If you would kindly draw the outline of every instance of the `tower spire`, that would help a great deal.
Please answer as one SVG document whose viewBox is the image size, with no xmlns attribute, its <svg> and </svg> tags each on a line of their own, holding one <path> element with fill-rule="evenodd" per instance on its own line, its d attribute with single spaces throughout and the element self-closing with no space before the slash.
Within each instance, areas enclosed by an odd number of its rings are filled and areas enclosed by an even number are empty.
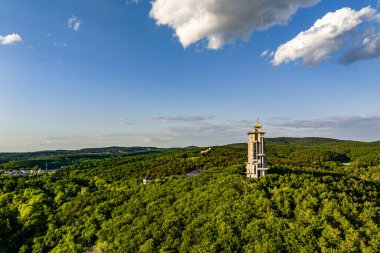
<svg viewBox="0 0 380 253">
<path fill-rule="evenodd" d="M 257 118 L 255 126 L 255 128 L 261 128 L 262 127 L 259 121 L 259 118 Z"/>
</svg>

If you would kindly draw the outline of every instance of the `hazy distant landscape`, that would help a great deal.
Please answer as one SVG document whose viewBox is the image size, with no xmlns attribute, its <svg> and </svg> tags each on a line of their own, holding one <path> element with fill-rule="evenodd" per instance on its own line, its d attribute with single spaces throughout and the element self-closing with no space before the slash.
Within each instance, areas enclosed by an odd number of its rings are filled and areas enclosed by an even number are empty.
<svg viewBox="0 0 380 253">
<path fill-rule="evenodd" d="M 51 168 L 59 168 L 56 173 L 21 176 L 1 176 L 0 187 L 0 252 L 201 252 L 205 249 L 210 252 L 327 252 L 334 249 L 340 252 L 377 252 L 380 246 L 380 144 L 320 138 L 276 138 L 267 140 L 268 161 L 270 168 L 269 175 L 259 180 L 245 178 L 245 165 L 247 154 L 246 143 L 211 147 L 209 152 L 201 154 L 206 148 L 195 147 L 170 149 L 146 148 L 139 147 L 127 148 L 114 147 L 73 151 L 51 151 L 32 153 L 1 153 L 1 170 L 36 168 L 45 169 L 45 163 Z M 190 177 L 183 177 L 184 174 L 196 169 L 203 170 L 200 174 Z M 143 178 L 149 179 L 148 183 L 143 184 Z"/>
</svg>

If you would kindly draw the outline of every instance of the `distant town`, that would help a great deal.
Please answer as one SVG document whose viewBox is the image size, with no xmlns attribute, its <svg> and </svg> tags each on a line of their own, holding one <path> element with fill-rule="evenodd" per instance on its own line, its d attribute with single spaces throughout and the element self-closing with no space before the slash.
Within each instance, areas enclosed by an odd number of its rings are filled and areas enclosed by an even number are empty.
<svg viewBox="0 0 380 253">
<path fill-rule="evenodd" d="M 16 175 L 26 176 L 32 174 L 39 174 L 54 173 L 58 170 L 57 169 L 45 170 L 37 170 L 31 169 L 29 170 L 6 170 L 0 171 L 0 174 L 4 176 L 18 176 Z"/>
</svg>

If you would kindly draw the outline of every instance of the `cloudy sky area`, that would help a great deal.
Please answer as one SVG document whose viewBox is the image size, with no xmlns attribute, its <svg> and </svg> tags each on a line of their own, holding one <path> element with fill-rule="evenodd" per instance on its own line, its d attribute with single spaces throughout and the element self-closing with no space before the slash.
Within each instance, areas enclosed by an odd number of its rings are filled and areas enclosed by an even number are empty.
<svg viewBox="0 0 380 253">
<path fill-rule="evenodd" d="M 71 0 L 59 1 L 37 0 L 1 0 L 0 8 L 0 151 L 28 151 L 52 149 L 71 149 L 114 145 L 127 146 L 137 145 L 166 147 L 196 145 L 205 146 L 246 141 L 246 133 L 258 116 L 270 137 L 281 136 L 318 136 L 369 141 L 380 140 L 380 90 L 378 70 L 380 66 L 380 1 L 348 0 L 337 1 L 317 0 L 165 0 L 141 1 Z"/>
</svg>

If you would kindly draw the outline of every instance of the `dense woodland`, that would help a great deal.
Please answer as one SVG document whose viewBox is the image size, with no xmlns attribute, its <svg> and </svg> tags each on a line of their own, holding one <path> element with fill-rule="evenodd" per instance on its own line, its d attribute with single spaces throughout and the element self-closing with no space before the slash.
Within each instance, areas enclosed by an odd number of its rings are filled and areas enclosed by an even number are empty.
<svg viewBox="0 0 380 253">
<path fill-rule="evenodd" d="M 144 149 L 109 152 L 66 152 L 46 154 L 0 154 L 1 169 L 19 169 L 49 165 L 59 167 L 65 165 L 57 173 L 23 176 L 0 176 L 0 252 L 188 252 L 380 252 L 380 143 L 367 143 L 316 138 L 277 138 L 268 140 L 267 151 L 271 174 L 261 179 L 249 179 L 245 177 L 246 144 L 238 144 L 212 148 L 210 152 L 201 155 L 202 148 L 192 147 L 184 149 Z M 183 174 L 196 169 L 206 170 L 197 176 L 184 178 Z M 147 185 L 142 183 L 143 177 L 152 179 Z"/>
</svg>

